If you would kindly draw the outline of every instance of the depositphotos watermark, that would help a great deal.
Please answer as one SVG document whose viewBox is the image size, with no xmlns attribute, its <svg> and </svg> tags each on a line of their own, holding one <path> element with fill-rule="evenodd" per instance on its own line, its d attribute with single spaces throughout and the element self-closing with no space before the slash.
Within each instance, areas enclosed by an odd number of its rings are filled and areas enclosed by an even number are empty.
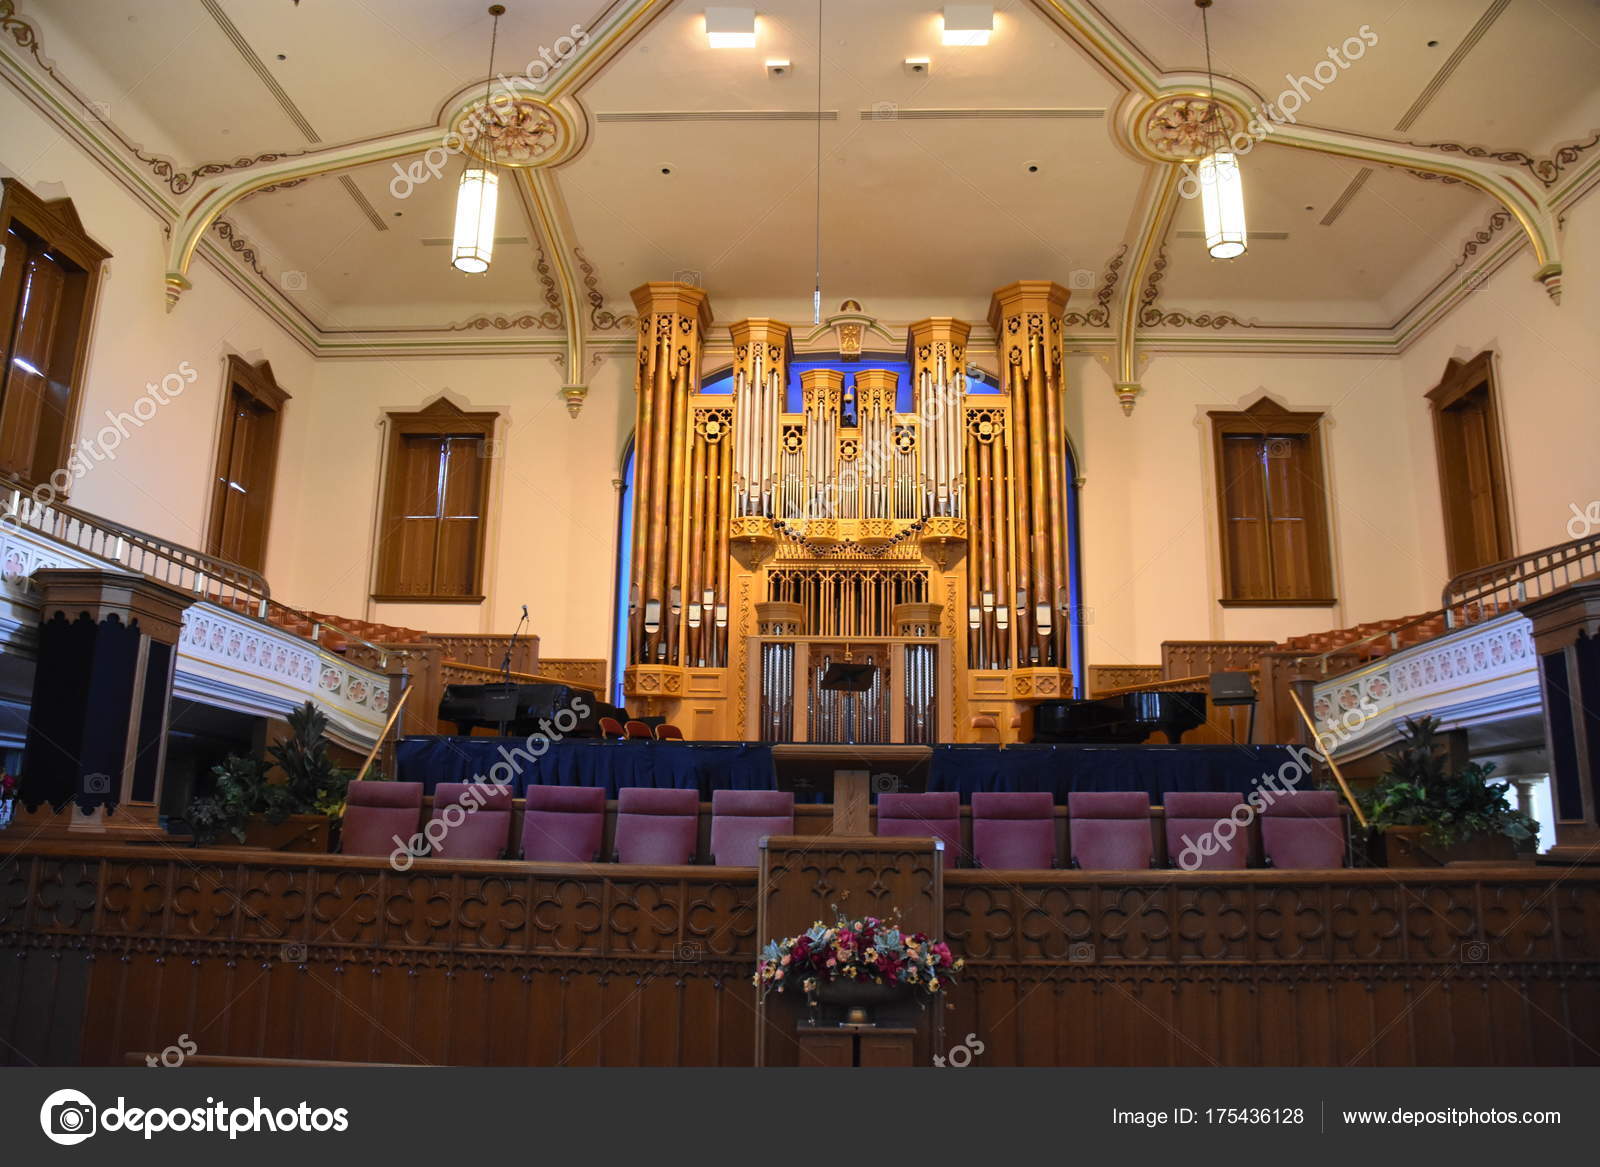
<svg viewBox="0 0 1600 1167">
<path fill-rule="evenodd" d="M 1228 140 L 1228 148 L 1237 156 L 1248 154 L 1255 144 L 1266 139 L 1278 126 L 1297 123 L 1297 114 L 1312 101 L 1314 93 L 1319 93 L 1339 79 L 1352 63 L 1361 59 L 1368 49 L 1378 44 L 1378 34 L 1368 25 L 1364 24 L 1338 47 L 1327 46 L 1325 59 L 1321 60 L 1305 75 L 1285 74 L 1286 89 L 1279 94 L 1275 102 L 1263 102 L 1263 116 L 1253 117 Z M 1179 195 L 1186 199 L 1196 198 L 1202 193 L 1202 181 L 1189 163 L 1180 166 Z"/>
<path fill-rule="evenodd" d="M 491 787 L 508 787 L 521 772 L 524 764 L 536 764 L 555 742 L 563 740 L 593 708 L 581 697 L 574 698 L 571 705 L 538 722 L 540 728 L 528 736 L 522 746 L 514 749 L 501 745 L 498 751 L 502 760 L 489 767 L 488 775 L 475 775 L 470 781 L 458 804 L 446 807 L 408 840 L 396 834 L 392 840 L 396 845 L 389 858 L 391 868 L 398 873 L 408 871 L 416 859 L 426 857 L 446 839 L 450 831 L 462 825 L 470 814 L 483 807 L 488 801 L 482 792 Z"/>
<path fill-rule="evenodd" d="M 230 1107 L 226 1102 L 207 1097 L 204 1105 L 189 1107 L 132 1107 L 121 1094 L 114 1105 L 100 1108 L 86 1094 L 69 1088 L 50 1093 L 40 1108 L 40 1125 L 47 1138 L 60 1145 L 76 1145 L 100 1133 L 138 1133 L 146 1140 L 167 1132 L 214 1134 L 226 1133 L 231 1142 L 242 1134 L 347 1132 L 349 1128 L 349 1109 L 314 1107 L 303 1100 L 293 1107 L 270 1108 L 256 1095 L 249 1106 Z"/>
<path fill-rule="evenodd" d="M 156 382 L 148 382 L 145 387 L 146 392 L 135 399 L 129 410 L 119 412 L 108 409 L 104 412 L 108 423 L 92 436 L 76 440 L 64 467 L 57 469 L 31 491 L 28 498 L 36 510 L 50 509 L 71 484 L 86 477 L 96 464 L 115 460 L 117 451 L 123 442 L 131 437 L 131 430 L 142 429 L 155 415 L 159 408 L 168 404 L 198 379 L 199 374 L 187 360 Z M 22 497 L 16 493 L 0 507 L 0 525 L 21 526 L 26 516 L 20 513 Z"/>
<path fill-rule="evenodd" d="M 501 74 L 496 77 L 485 106 L 479 106 L 462 122 L 459 130 L 451 129 L 440 142 L 406 167 L 397 162 L 392 164 L 395 173 L 389 184 L 390 194 L 399 201 L 409 198 L 416 188 L 441 176 L 453 157 L 462 154 L 470 143 L 489 130 L 491 119 L 486 116 L 486 108 L 503 108 L 515 102 L 518 88 L 535 91 L 579 49 L 590 43 L 589 33 L 583 24 L 574 24 L 567 35 L 556 38 L 553 48 L 541 46 L 537 57 L 529 61 L 523 74 L 511 77 Z"/>
</svg>

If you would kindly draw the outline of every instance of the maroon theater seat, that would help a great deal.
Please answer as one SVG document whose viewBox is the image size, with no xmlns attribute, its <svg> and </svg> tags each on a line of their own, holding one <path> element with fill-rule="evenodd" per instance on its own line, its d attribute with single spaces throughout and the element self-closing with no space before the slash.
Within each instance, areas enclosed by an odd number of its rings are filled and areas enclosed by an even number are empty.
<svg viewBox="0 0 1600 1167">
<path fill-rule="evenodd" d="M 977 866 L 994 869 L 1041 870 L 1055 866 L 1054 800 L 1050 792 L 975 792 L 971 795 L 973 860 Z"/>
<path fill-rule="evenodd" d="M 1245 803 L 1241 795 L 1225 792 L 1169 792 L 1164 795 L 1165 833 L 1168 862 L 1181 870 L 1232 870 L 1247 868 L 1250 855 L 1249 819 L 1242 825 L 1233 817 L 1236 809 Z M 1209 835 L 1216 845 L 1205 844 L 1203 840 Z"/>
<path fill-rule="evenodd" d="M 635 720 L 628 720 L 624 725 L 624 735 L 629 740 L 643 740 L 647 741 L 654 740 L 654 733 L 648 724 Z"/>
<path fill-rule="evenodd" d="M 693 862 L 698 838 L 698 792 L 690 789 L 624 788 L 619 793 L 615 840 L 617 862 L 637 864 L 680 865 Z"/>
<path fill-rule="evenodd" d="M 374 780 L 363 780 L 349 783 L 341 831 L 341 852 L 350 855 L 388 855 L 397 849 L 396 837 L 406 844 L 417 834 L 421 822 L 423 791 L 423 783 Z"/>
<path fill-rule="evenodd" d="M 598 729 L 601 736 L 605 738 L 620 739 L 625 736 L 624 724 L 616 719 L 608 716 L 603 716 L 598 719 Z"/>
<path fill-rule="evenodd" d="M 944 841 L 943 866 L 947 869 L 956 865 L 961 849 L 959 794 L 954 792 L 933 792 L 929 793 L 881 794 L 878 801 L 877 835 L 887 837 L 933 837 Z"/>
<path fill-rule="evenodd" d="M 1073 866 L 1086 870 L 1138 870 L 1153 867 L 1149 799 L 1145 792 L 1071 792 L 1068 796 L 1070 847 Z"/>
<path fill-rule="evenodd" d="M 1345 829 L 1339 794 L 1331 791 L 1292 791 L 1276 795 L 1262 810 L 1261 829 L 1264 855 L 1269 866 L 1282 869 L 1332 869 L 1344 866 L 1346 847 Z"/>
<path fill-rule="evenodd" d="M 712 819 L 710 831 L 710 849 L 713 863 L 722 866 L 756 866 L 759 862 L 759 840 L 765 836 L 793 834 L 794 828 L 794 795 L 789 791 L 717 790 L 712 792 Z"/>
<path fill-rule="evenodd" d="M 523 859 L 533 861 L 572 862 L 594 862 L 600 859 L 605 813 L 605 790 L 601 787 L 536 786 L 527 787 L 521 843 Z"/>
<path fill-rule="evenodd" d="M 456 859 L 499 859 L 504 857 L 510 841 L 514 794 L 510 786 L 481 783 L 439 783 L 435 790 L 429 824 L 438 819 L 441 825 L 433 831 L 432 853 L 434 857 Z M 460 806 L 459 814 L 445 813 L 453 806 Z"/>
<path fill-rule="evenodd" d="M 684 741 L 684 736 L 680 728 L 671 724 L 664 723 L 657 726 L 655 730 L 655 738 L 659 741 L 665 741 L 669 740 Z"/>
</svg>

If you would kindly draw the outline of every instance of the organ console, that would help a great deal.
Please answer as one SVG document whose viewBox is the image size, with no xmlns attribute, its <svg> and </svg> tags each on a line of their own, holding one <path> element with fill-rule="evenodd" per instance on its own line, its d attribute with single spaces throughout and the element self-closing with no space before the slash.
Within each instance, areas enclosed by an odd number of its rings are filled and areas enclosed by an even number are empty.
<svg viewBox="0 0 1600 1167">
<path fill-rule="evenodd" d="M 1066 288 L 1044 281 L 1020 281 L 994 293 L 989 316 L 997 348 L 998 384 L 968 377 L 969 322 L 936 316 L 910 324 L 899 368 L 874 367 L 870 351 L 814 361 L 795 375 L 795 341 L 787 324 L 770 318 L 746 318 L 728 326 L 730 392 L 704 392 L 700 372 L 712 345 L 710 304 L 701 288 L 654 282 L 633 291 L 638 327 L 634 509 L 624 690 L 631 704 L 668 717 L 693 737 L 794 741 L 931 742 L 961 740 L 976 709 L 1011 714 L 1023 705 L 1071 696 L 1075 585 L 1068 556 L 1069 482 L 1062 344 Z M 821 683 L 849 648 L 853 660 L 874 665 L 872 686 L 855 697 L 856 715 L 847 725 L 840 694 Z M 848 319 L 869 337 L 890 335 L 852 304 Z"/>
</svg>

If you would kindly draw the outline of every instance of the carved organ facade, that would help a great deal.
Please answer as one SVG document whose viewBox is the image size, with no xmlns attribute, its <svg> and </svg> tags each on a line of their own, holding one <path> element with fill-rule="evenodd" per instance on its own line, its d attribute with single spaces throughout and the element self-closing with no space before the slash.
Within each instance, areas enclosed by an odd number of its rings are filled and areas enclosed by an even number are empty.
<svg viewBox="0 0 1600 1167">
<path fill-rule="evenodd" d="M 651 283 L 633 292 L 639 318 L 634 503 L 629 569 L 624 690 L 629 706 L 664 715 L 694 738 L 829 742 L 943 742 L 972 740 L 974 716 L 993 715 L 1003 734 L 1032 702 L 1072 696 L 1072 619 L 1078 603 L 1069 543 L 1070 459 L 1066 443 L 1061 321 L 1069 293 L 1054 283 L 1026 280 L 996 291 L 990 313 L 1000 364 L 998 387 L 967 379 L 968 322 L 937 316 L 910 325 L 906 339 L 907 386 L 898 371 L 849 361 L 798 371 L 789 325 L 766 317 L 740 320 L 729 327 L 734 357 L 728 392 L 702 392 L 701 365 L 711 314 L 704 291 L 682 283 Z M 876 666 L 871 690 L 846 696 L 820 687 L 829 666 L 846 662 Z"/>
</svg>

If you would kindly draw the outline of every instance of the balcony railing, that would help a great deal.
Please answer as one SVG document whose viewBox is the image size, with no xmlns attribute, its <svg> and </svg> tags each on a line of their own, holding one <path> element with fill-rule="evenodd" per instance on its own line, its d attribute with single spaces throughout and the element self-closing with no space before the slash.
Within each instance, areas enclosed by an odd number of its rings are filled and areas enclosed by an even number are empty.
<svg viewBox="0 0 1600 1167">
<path fill-rule="evenodd" d="M 1600 532 L 1456 575 L 1443 589 L 1440 608 L 1306 658 L 1327 675 L 1331 657 L 1354 655 L 1365 657 L 1364 650 L 1386 640 L 1391 651 L 1400 649 L 1404 632 L 1432 622 L 1440 628 L 1438 634 L 1496 619 L 1517 609 L 1530 600 L 1552 593 L 1600 571 Z"/>
<path fill-rule="evenodd" d="M 1474 612 L 1476 622 L 1497 617 L 1526 603 L 1600 571 L 1600 533 L 1592 533 L 1568 542 L 1498 563 L 1463 572 L 1448 582 L 1442 594 L 1441 607 L 1451 628 L 1459 626 L 1458 610 Z"/>
<path fill-rule="evenodd" d="M 0 504 L 0 523 L 13 524 L 180 591 L 191 592 L 199 598 L 278 626 L 307 625 L 306 638 L 320 644 L 324 628 L 337 633 L 340 638 L 373 651 L 379 671 L 386 667 L 389 650 L 329 620 L 274 602 L 265 576 L 252 569 L 61 503 L 41 505 L 24 489 L 12 482 L 8 500 Z"/>
</svg>

